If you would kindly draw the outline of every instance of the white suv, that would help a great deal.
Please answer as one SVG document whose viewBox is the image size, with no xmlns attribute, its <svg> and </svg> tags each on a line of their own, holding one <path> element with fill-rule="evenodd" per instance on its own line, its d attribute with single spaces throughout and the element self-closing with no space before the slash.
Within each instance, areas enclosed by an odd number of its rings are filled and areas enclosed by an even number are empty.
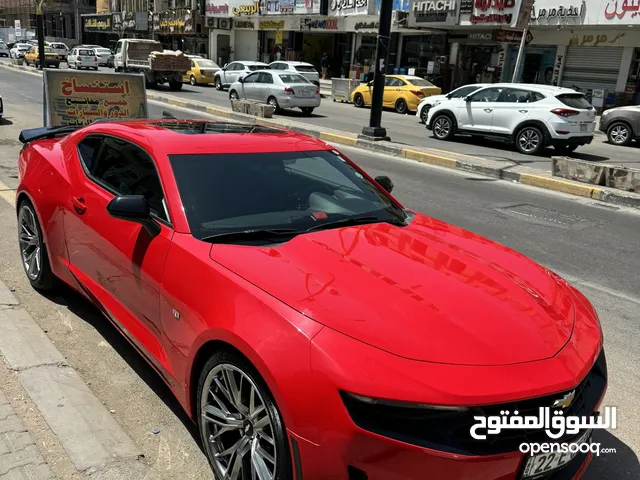
<svg viewBox="0 0 640 480">
<path fill-rule="evenodd" d="M 466 97 L 480 88 L 492 85 L 493 84 L 469 84 L 458 88 L 445 95 L 434 95 L 426 97 L 419 103 L 416 115 L 416 117 L 420 123 L 426 123 L 429 110 L 433 107 L 447 100 Z"/>
<path fill-rule="evenodd" d="M 435 137 L 441 140 L 450 140 L 456 133 L 501 140 L 513 143 L 522 154 L 536 154 L 546 147 L 552 146 L 561 153 L 571 152 L 579 146 L 591 143 L 594 135 L 595 125 L 595 110 L 582 94 L 571 89 L 544 85 L 514 84 L 501 83 L 488 86 L 480 89 L 468 96 L 443 102 L 429 110 L 426 129 L 432 130 Z"/>
</svg>

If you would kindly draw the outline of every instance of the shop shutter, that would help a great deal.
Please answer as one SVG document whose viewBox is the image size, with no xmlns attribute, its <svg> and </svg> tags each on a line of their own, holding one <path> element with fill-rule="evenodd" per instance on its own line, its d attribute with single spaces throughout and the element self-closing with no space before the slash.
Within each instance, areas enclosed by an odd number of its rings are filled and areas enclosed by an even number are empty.
<svg viewBox="0 0 640 480">
<path fill-rule="evenodd" d="M 579 46 L 568 46 L 566 56 L 566 61 L 560 86 L 571 88 L 578 87 L 582 89 L 603 89 L 610 92 L 615 92 L 616 85 L 621 65 L 623 53 L 623 47 L 601 47 Z"/>
</svg>

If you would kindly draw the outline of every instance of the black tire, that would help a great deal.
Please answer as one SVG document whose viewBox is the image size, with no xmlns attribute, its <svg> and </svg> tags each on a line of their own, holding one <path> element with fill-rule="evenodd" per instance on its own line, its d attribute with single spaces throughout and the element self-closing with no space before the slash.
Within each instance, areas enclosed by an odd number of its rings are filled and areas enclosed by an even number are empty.
<svg viewBox="0 0 640 480">
<path fill-rule="evenodd" d="M 630 144 L 633 138 L 633 131 L 631 127 L 624 122 L 615 122 L 607 129 L 607 134 L 608 140 L 611 144 L 619 146 L 626 146 Z"/>
<path fill-rule="evenodd" d="M 169 83 L 169 87 L 171 91 L 178 91 L 182 89 L 183 83 L 182 81 L 170 81 Z"/>
<path fill-rule="evenodd" d="M 313 113 L 314 109 L 313 107 L 302 107 L 301 110 L 304 116 L 309 116 Z"/>
<path fill-rule="evenodd" d="M 574 151 L 578 148 L 578 145 L 558 145 L 553 148 L 560 154 L 565 154 L 570 153 Z"/>
<path fill-rule="evenodd" d="M 364 99 L 362 95 L 360 93 L 356 93 L 358 94 L 355 94 L 353 102 L 354 106 L 358 108 L 363 108 L 365 105 Z"/>
<path fill-rule="evenodd" d="M 519 130 L 515 136 L 514 142 L 517 150 L 521 153 L 527 155 L 535 155 L 545 148 L 545 140 L 542 131 L 538 127 L 531 125 L 527 125 Z"/>
<path fill-rule="evenodd" d="M 28 273 L 28 268 L 25 264 L 25 260 L 23 255 L 22 246 L 19 240 L 20 254 L 21 261 L 27 277 L 33 288 L 42 291 L 50 291 L 56 286 L 57 280 L 51 269 L 49 261 L 48 252 L 43 238 L 42 231 L 35 209 L 29 199 L 21 200 L 18 210 L 18 215 L 19 237 L 24 233 L 22 226 L 22 221 L 23 215 L 32 215 L 34 221 L 33 226 L 36 231 L 30 233 L 35 233 L 38 240 L 38 244 L 40 248 L 39 257 L 40 269 L 37 276 L 34 278 Z"/>
<path fill-rule="evenodd" d="M 214 85 L 216 89 L 217 90 L 221 91 L 223 90 L 223 86 L 220 78 L 218 77 L 216 77 L 214 81 Z"/>
<path fill-rule="evenodd" d="M 432 129 L 434 137 L 440 140 L 448 140 L 452 139 L 455 134 L 455 124 L 453 120 L 449 115 L 445 114 L 441 114 L 432 119 Z"/>
<path fill-rule="evenodd" d="M 98 69 L 98 67 L 93 67 L 93 70 L 97 71 Z"/>
<path fill-rule="evenodd" d="M 229 93 L 229 96 L 230 100 L 234 99 L 239 100 L 239 96 L 237 92 L 235 90 L 231 90 Z"/>
<path fill-rule="evenodd" d="M 195 86 L 197 85 L 197 83 L 196 79 L 194 75 L 191 75 L 189 81 L 190 85 Z"/>
<path fill-rule="evenodd" d="M 279 112 L 280 110 L 280 108 L 276 98 L 272 96 L 267 99 L 267 103 L 272 106 L 275 107 L 275 112 Z"/>
<path fill-rule="evenodd" d="M 408 107 L 407 102 L 403 99 L 401 98 L 396 101 L 395 108 L 396 112 L 400 114 L 406 114 L 408 111 Z"/>
<path fill-rule="evenodd" d="M 242 372 L 255 386 L 259 398 L 263 403 L 268 416 L 275 449 L 276 470 L 273 476 L 274 480 L 287 480 L 293 478 L 291 466 L 291 458 L 284 423 L 270 390 L 260 375 L 250 362 L 240 355 L 232 351 L 226 350 L 220 350 L 215 353 L 207 360 L 200 373 L 197 386 L 196 407 L 196 418 L 201 439 L 205 452 L 213 471 L 217 471 L 214 461 L 213 444 L 209 438 L 210 432 L 209 423 L 203 418 L 202 403 L 202 398 L 209 375 L 216 367 L 229 366 Z M 246 476 L 244 471 L 241 478 L 250 478 L 250 471 Z M 245 390 L 251 387 L 245 380 Z M 242 436 L 246 435 L 246 429 L 243 430 Z"/>
<path fill-rule="evenodd" d="M 420 119 L 422 123 L 426 124 L 427 122 L 428 114 L 431 106 L 425 105 L 421 111 L 420 115 Z"/>
<path fill-rule="evenodd" d="M 121 71 L 120 67 L 116 67 L 115 70 L 116 73 L 119 73 Z"/>
</svg>

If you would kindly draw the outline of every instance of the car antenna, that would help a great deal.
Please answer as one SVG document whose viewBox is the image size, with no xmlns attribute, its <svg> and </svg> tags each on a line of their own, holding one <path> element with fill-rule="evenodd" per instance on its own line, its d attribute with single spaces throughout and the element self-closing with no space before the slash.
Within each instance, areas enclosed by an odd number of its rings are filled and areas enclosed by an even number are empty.
<svg viewBox="0 0 640 480">
<path fill-rule="evenodd" d="M 165 110 L 162 113 L 163 118 L 168 119 L 172 119 L 177 120 L 177 118 L 171 113 Z"/>
</svg>

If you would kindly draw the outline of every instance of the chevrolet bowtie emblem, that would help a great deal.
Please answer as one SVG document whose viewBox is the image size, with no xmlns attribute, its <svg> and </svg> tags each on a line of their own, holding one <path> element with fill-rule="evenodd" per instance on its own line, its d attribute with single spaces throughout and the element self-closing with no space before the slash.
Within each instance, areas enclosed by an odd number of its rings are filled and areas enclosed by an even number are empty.
<svg viewBox="0 0 640 480">
<path fill-rule="evenodd" d="M 554 401 L 552 408 L 560 407 L 561 408 L 566 408 L 570 406 L 573 401 L 575 397 L 575 390 L 573 390 L 561 398 L 557 400 Z"/>
</svg>

